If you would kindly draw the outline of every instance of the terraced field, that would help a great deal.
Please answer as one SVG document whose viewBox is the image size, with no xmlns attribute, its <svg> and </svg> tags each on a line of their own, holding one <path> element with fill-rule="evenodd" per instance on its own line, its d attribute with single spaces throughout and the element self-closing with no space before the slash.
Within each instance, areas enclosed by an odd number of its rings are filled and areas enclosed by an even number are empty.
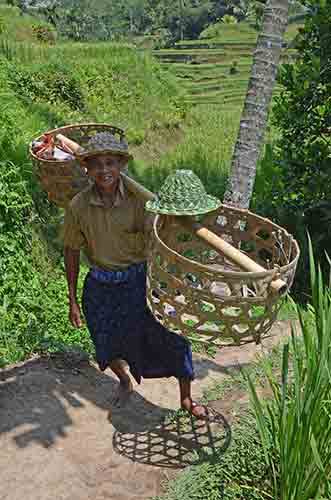
<svg viewBox="0 0 331 500">
<path fill-rule="evenodd" d="M 221 105 L 225 107 L 242 106 L 245 97 L 252 61 L 252 55 L 256 44 L 257 32 L 247 24 L 241 23 L 237 25 L 224 25 L 222 36 L 216 39 L 183 41 L 171 49 L 154 50 L 153 54 L 177 76 L 186 90 L 186 100 L 193 104 L 210 104 Z M 286 34 L 287 47 L 284 47 L 282 59 L 286 60 L 294 56 L 295 51 L 289 47 L 297 32 L 298 25 L 290 25 Z M 275 96 L 278 90 L 276 86 Z"/>
</svg>

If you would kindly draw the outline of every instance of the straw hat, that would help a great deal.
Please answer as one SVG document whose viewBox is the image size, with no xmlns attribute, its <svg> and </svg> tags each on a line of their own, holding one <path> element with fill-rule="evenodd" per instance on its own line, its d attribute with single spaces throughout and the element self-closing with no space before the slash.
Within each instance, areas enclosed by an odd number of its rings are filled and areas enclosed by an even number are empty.
<svg viewBox="0 0 331 500">
<path fill-rule="evenodd" d="M 146 208 L 149 212 L 171 215 L 197 215 L 216 210 L 222 203 L 216 198 L 207 194 L 201 180 L 191 170 L 178 170 L 168 176 L 158 194 L 158 199 L 146 202 Z"/>
<path fill-rule="evenodd" d="M 128 148 L 128 144 L 123 135 L 118 140 L 111 132 L 99 132 L 94 135 L 89 141 L 85 147 L 80 149 L 76 154 L 77 160 L 84 160 L 91 156 L 95 156 L 108 153 L 123 156 L 125 156 L 128 160 L 134 158 L 129 153 Z"/>
</svg>

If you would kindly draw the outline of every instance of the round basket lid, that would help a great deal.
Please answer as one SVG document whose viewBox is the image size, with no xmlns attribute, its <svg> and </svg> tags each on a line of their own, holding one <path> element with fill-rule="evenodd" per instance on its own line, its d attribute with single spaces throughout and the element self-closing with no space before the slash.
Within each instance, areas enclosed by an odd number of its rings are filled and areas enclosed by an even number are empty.
<svg viewBox="0 0 331 500">
<path fill-rule="evenodd" d="M 165 181 L 158 194 L 157 199 L 146 202 L 146 208 L 149 212 L 171 215 L 197 215 L 216 210 L 222 203 L 216 198 L 207 194 L 205 189 L 199 177 L 190 170 L 178 170 L 168 176 Z"/>
</svg>

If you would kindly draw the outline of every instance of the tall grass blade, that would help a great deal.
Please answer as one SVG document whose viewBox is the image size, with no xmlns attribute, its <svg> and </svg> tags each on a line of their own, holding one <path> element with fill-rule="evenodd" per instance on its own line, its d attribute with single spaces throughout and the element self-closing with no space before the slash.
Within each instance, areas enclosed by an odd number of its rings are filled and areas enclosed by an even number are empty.
<svg viewBox="0 0 331 500">
<path fill-rule="evenodd" d="M 298 314 L 301 331 L 300 337 L 292 326 L 290 343 L 283 347 L 282 368 L 279 377 L 271 372 L 267 364 L 263 365 L 263 374 L 269 382 L 275 397 L 273 401 L 266 401 L 262 404 L 252 383 L 249 384 L 252 404 L 255 412 L 258 429 L 270 471 L 270 477 L 274 490 L 274 497 L 278 500 L 312 500 L 330 490 L 331 460 L 331 420 L 330 416 L 331 390 L 330 368 L 331 362 L 331 308 L 330 289 L 324 284 L 321 268 L 315 261 L 311 241 L 309 237 L 310 276 L 312 287 L 312 302 L 306 313 L 300 308 Z M 279 405 L 278 394 L 282 399 Z"/>
</svg>

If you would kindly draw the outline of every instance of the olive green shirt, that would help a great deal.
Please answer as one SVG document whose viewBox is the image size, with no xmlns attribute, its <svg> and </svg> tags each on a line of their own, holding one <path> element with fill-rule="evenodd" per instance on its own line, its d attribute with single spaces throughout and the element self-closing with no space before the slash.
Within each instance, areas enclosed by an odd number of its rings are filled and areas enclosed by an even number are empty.
<svg viewBox="0 0 331 500">
<path fill-rule="evenodd" d="M 83 249 L 90 265 L 106 270 L 117 270 L 125 268 L 133 264 L 146 260 L 146 230 L 148 218 L 144 209 L 145 202 L 139 199 L 126 188 L 121 178 L 114 203 L 111 207 L 106 206 L 94 184 L 85 189 L 73 198 L 66 210 L 64 221 L 64 245 L 73 249 Z"/>
</svg>

